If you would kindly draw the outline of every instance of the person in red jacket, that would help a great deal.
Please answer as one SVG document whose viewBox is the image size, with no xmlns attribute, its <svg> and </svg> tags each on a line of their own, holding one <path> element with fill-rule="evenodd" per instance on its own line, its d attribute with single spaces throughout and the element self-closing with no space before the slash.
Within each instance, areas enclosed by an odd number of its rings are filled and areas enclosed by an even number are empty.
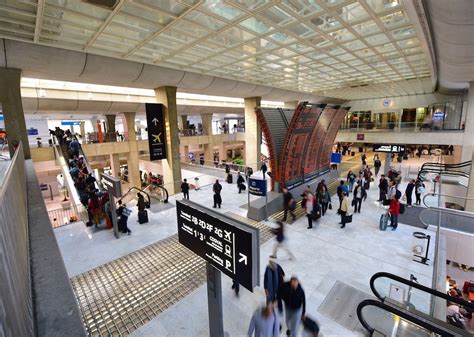
<svg viewBox="0 0 474 337">
<path fill-rule="evenodd" d="M 390 203 L 389 209 L 388 211 L 390 215 L 391 221 L 390 227 L 392 227 L 392 231 L 396 229 L 398 225 L 398 217 L 400 213 L 400 204 L 399 199 L 400 197 L 396 194 L 394 195 L 393 195 L 391 200 Z"/>
</svg>

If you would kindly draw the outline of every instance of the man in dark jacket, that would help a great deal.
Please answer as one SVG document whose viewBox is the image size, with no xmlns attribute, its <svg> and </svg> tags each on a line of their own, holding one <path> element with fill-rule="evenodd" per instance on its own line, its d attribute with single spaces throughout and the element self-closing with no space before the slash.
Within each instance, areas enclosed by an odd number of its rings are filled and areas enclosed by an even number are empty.
<svg viewBox="0 0 474 337">
<path fill-rule="evenodd" d="M 266 179 L 266 173 L 268 169 L 266 163 L 264 162 L 263 161 L 260 169 L 261 170 L 263 175 L 263 179 Z"/>
<path fill-rule="evenodd" d="M 184 198 L 185 199 L 189 200 L 189 184 L 187 183 L 187 179 L 184 179 L 183 183 L 181 185 L 181 190 L 183 194 Z"/>
<path fill-rule="evenodd" d="M 405 192 L 407 204 L 408 207 L 411 207 L 412 205 L 412 197 L 413 191 L 415 187 L 415 181 L 416 180 L 412 179 L 407 186 Z"/>
<path fill-rule="evenodd" d="M 278 301 L 278 306 L 280 313 L 282 310 L 282 304 L 281 299 L 279 295 L 281 287 L 282 287 L 285 274 L 281 266 L 276 263 L 275 259 L 269 258 L 269 263 L 265 270 L 264 277 L 264 286 L 266 297 L 266 301 L 267 305 L 273 302 Z"/>
<path fill-rule="evenodd" d="M 354 213 L 359 213 L 361 212 L 361 208 L 362 200 L 364 200 L 367 198 L 367 194 L 365 189 L 360 180 L 359 180 L 354 190 L 353 199 Z"/>
<path fill-rule="evenodd" d="M 379 197 L 378 201 L 380 202 L 385 200 L 386 199 L 386 195 L 388 191 L 388 181 L 385 179 L 385 175 L 383 173 L 379 181 Z"/>
<path fill-rule="evenodd" d="M 213 186 L 213 190 L 214 194 L 213 199 L 214 203 L 213 208 L 215 208 L 218 206 L 220 209 L 221 207 L 222 199 L 220 194 L 222 189 L 222 185 L 220 184 L 218 178 Z"/>
<path fill-rule="evenodd" d="M 285 315 L 287 328 L 286 332 L 287 336 L 295 337 L 298 336 L 298 331 L 300 327 L 300 322 L 305 316 L 306 305 L 304 289 L 301 286 L 297 277 L 293 276 L 289 282 L 283 283 L 280 293 L 281 299 L 283 300 L 285 307 Z"/>
<path fill-rule="evenodd" d="M 246 187 L 243 187 L 243 185 L 245 181 L 245 180 L 242 175 L 238 171 L 237 184 L 239 192 L 238 192 L 240 195 L 241 191 Z"/>
<path fill-rule="evenodd" d="M 283 191 L 283 198 L 284 216 L 282 221 L 286 221 L 287 219 L 287 214 L 289 211 L 292 217 L 293 221 L 297 218 L 296 217 L 293 211 L 294 211 L 296 203 L 292 195 L 285 186 L 282 191 Z"/>
<path fill-rule="evenodd" d="M 341 207 L 341 203 L 343 198 L 344 186 L 345 183 L 344 180 L 341 180 L 336 192 L 339 199 L 339 210 Z"/>
</svg>

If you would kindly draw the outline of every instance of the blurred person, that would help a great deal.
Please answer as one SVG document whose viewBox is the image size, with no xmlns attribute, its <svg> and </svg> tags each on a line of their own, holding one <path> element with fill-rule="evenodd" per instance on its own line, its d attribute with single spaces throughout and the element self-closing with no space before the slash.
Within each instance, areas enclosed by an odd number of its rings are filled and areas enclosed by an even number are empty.
<svg viewBox="0 0 474 337">
<path fill-rule="evenodd" d="M 290 281 L 283 283 L 280 294 L 282 300 L 284 304 L 286 324 L 287 328 L 286 335 L 292 337 L 297 337 L 299 333 L 300 326 L 301 320 L 305 318 L 306 308 L 306 302 L 305 295 L 304 291 L 299 282 L 298 278 L 296 276 L 292 276 Z"/>
<path fill-rule="evenodd" d="M 296 203 L 292 195 L 285 186 L 282 190 L 283 194 L 283 200 L 284 216 L 282 221 L 286 221 L 288 212 L 289 212 L 292 217 L 293 222 L 296 218 L 294 212 L 296 205 Z"/>
<path fill-rule="evenodd" d="M 272 255 L 270 255 L 270 257 L 276 259 L 277 257 L 277 252 L 278 248 L 281 248 L 287 251 L 290 260 L 294 260 L 294 256 L 291 252 L 287 247 L 285 243 L 286 237 L 285 238 L 284 227 L 284 223 L 280 221 L 277 221 L 276 223 L 278 227 L 274 229 L 274 233 L 276 237 L 276 241 L 274 246 Z"/>
<path fill-rule="evenodd" d="M 272 304 L 268 304 L 263 307 L 258 308 L 253 314 L 250 322 L 247 334 L 248 337 L 278 337 L 280 334 L 280 324 L 278 316 L 274 311 Z"/>
<path fill-rule="evenodd" d="M 264 288 L 266 296 L 267 305 L 278 301 L 278 306 L 280 313 L 282 310 L 281 298 L 279 296 L 282 285 L 283 285 L 285 273 L 280 265 L 276 263 L 275 259 L 269 257 L 269 262 L 265 270 L 264 275 Z"/>
</svg>

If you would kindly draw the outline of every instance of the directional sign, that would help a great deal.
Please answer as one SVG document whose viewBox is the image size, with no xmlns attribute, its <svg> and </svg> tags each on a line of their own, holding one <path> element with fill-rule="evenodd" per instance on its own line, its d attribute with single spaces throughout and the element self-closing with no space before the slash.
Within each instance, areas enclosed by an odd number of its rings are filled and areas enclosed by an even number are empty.
<svg viewBox="0 0 474 337">
<path fill-rule="evenodd" d="M 236 281 L 252 292 L 255 286 L 259 285 L 259 229 L 201 206 L 191 201 L 183 200 L 176 203 L 178 226 L 178 232 L 179 242 L 204 259 L 216 268 Z"/>
<path fill-rule="evenodd" d="M 375 152 L 394 153 L 404 153 L 406 149 L 406 145 L 394 144 L 373 144 L 373 151 Z"/>
<path fill-rule="evenodd" d="M 163 104 L 146 103 L 145 106 L 146 110 L 147 124 L 148 138 L 150 157 L 150 161 L 157 160 L 166 159 L 166 144 L 165 123 L 163 109 Z"/>
<path fill-rule="evenodd" d="M 248 186 L 250 194 L 260 196 L 265 196 L 267 192 L 267 180 L 262 179 L 258 179 L 250 177 Z"/>
<path fill-rule="evenodd" d="M 106 190 L 114 196 L 118 198 L 122 198 L 121 184 L 120 179 L 104 173 L 102 173 L 100 182 L 101 184 L 104 188 Z"/>
<path fill-rule="evenodd" d="M 64 126 L 70 126 L 79 125 L 82 123 L 79 121 L 61 121 L 61 125 Z"/>
</svg>

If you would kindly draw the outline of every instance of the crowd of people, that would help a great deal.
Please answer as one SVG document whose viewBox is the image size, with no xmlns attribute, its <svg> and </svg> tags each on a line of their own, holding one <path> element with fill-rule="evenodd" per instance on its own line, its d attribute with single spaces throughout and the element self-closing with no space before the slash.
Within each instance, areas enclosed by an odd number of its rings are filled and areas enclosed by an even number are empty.
<svg viewBox="0 0 474 337">
<path fill-rule="evenodd" d="M 88 216 L 87 226 L 93 226 L 98 227 L 105 222 L 105 227 L 109 229 L 113 228 L 112 219 L 112 209 L 108 194 L 100 191 L 97 181 L 92 172 L 89 172 L 84 157 L 80 155 L 80 151 L 81 145 L 73 134 L 68 130 L 65 131 L 58 127 L 54 130 L 50 130 L 50 134 L 55 136 L 61 147 L 63 155 L 68 164 L 70 174 L 72 178 L 81 203 L 86 208 Z M 118 221 L 118 228 L 121 233 L 132 234 L 126 223 L 131 212 L 120 200 L 117 211 Z"/>
<path fill-rule="evenodd" d="M 473 309 L 453 302 L 448 300 L 447 304 L 446 313 L 447 322 L 463 330 L 467 330 L 473 318 Z M 449 296 L 464 300 L 470 302 L 474 301 L 474 281 L 468 281 L 464 282 L 462 289 L 459 289 L 456 281 L 448 275 L 446 278 L 447 288 L 447 293 Z"/>
</svg>

